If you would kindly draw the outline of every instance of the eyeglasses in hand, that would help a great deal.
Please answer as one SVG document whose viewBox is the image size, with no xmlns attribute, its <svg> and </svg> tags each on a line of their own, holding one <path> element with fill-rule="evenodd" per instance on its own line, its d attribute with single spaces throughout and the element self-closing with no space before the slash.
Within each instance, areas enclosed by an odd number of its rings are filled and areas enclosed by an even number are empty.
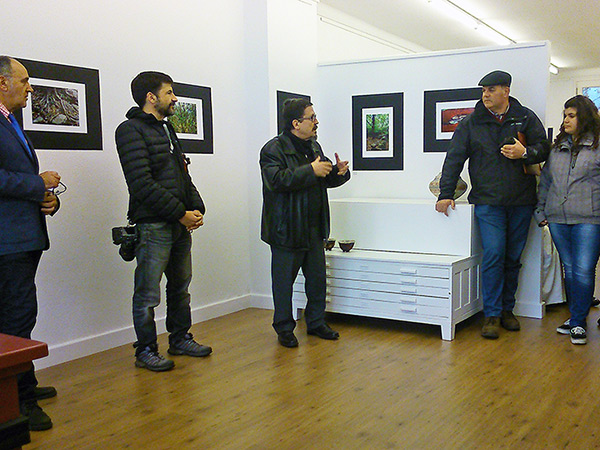
<svg viewBox="0 0 600 450">
<path fill-rule="evenodd" d="M 67 186 L 64 183 L 60 182 L 59 182 L 57 187 L 48 190 L 48 191 L 56 196 L 58 196 L 63 193 L 67 190 Z"/>
</svg>

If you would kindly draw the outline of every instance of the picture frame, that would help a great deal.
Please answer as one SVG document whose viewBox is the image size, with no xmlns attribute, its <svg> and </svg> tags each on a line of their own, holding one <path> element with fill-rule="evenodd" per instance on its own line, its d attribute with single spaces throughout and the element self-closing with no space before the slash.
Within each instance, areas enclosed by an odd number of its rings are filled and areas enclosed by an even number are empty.
<svg viewBox="0 0 600 450">
<path fill-rule="evenodd" d="M 15 116 L 22 128 L 30 138 L 36 150 L 103 150 L 100 102 L 99 70 L 95 69 L 18 58 L 28 71 L 30 82 L 34 90 L 25 108 L 15 111 Z"/>
<path fill-rule="evenodd" d="M 278 90 L 277 93 L 277 130 L 278 134 L 282 133 L 284 128 L 283 111 L 283 106 L 284 102 L 288 99 L 297 98 L 301 98 L 306 100 L 311 101 L 311 97 L 309 95 L 292 93 L 291 92 L 281 91 Z"/>
<path fill-rule="evenodd" d="M 580 80 L 576 82 L 576 93 L 589 97 L 600 111 L 600 78 L 596 79 L 592 79 Z"/>
<path fill-rule="evenodd" d="M 481 88 L 474 87 L 472 88 L 466 88 L 443 90 L 424 91 L 424 113 L 423 150 L 425 153 L 446 152 L 458 123 L 474 110 L 475 105 L 481 98 Z"/>
<path fill-rule="evenodd" d="M 353 171 L 362 170 L 392 170 L 396 171 L 403 170 L 403 93 L 387 93 L 383 94 L 356 95 L 352 97 L 352 112 L 353 160 L 352 167 Z"/>
<path fill-rule="evenodd" d="M 173 89 L 178 101 L 175 108 L 175 115 L 169 117 L 168 120 L 174 127 L 181 145 L 184 153 L 209 154 L 214 154 L 213 128 L 211 89 L 212 88 L 176 82 L 173 85 Z"/>
</svg>

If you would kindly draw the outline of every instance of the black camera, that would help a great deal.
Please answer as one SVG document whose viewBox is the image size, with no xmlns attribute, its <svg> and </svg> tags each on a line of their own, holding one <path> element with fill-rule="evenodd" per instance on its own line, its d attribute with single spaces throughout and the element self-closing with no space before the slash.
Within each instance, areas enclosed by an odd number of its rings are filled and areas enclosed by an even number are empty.
<svg viewBox="0 0 600 450">
<path fill-rule="evenodd" d="M 139 238 L 136 226 L 133 225 L 122 227 L 116 227 L 112 228 L 112 235 L 113 243 L 120 246 L 119 251 L 120 256 L 127 262 L 132 261 L 135 257 L 135 251 Z"/>
</svg>

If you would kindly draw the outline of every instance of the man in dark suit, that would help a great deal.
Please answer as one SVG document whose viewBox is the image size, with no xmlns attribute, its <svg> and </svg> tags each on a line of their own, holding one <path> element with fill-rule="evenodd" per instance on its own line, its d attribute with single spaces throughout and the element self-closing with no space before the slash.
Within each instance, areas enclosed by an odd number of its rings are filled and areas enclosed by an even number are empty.
<svg viewBox="0 0 600 450">
<path fill-rule="evenodd" d="M 0 55 L 0 273 L 0 333 L 26 338 L 30 338 L 36 321 L 37 307 L 35 276 L 42 252 L 50 247 L 45 216 L 54 214 L 58 208 L 58 200 L 51 190 L 58 186 L 60 179 L 59 173 L 53 171 L 39 172 L 39 164 L 33 147 L 14 117 L 13 112 L 26 106 L 29 92 L 33 92 L 26 68 L 15 59 Z M 44 430 L 52 427 L 52 421 L 37 404 L 38 399 L 56 396 L 56 390 L 52 387 L 38 387 L 32 363 L 30 370 L 19 375 L 18 385 L 21 413 L 29 418 L 30 430 Z"/>
</svg>

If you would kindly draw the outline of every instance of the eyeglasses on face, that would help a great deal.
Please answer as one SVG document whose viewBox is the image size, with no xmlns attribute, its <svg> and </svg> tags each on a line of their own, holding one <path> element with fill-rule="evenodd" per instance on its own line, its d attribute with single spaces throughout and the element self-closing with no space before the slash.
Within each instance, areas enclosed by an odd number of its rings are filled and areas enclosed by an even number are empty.
<svg viewBox="0 0 600 450">
<path fill-rule="evenodd" d="M 302 122 L 304 120 L 309 120 L 313 122 L 313 123 L 316 122 L 317 118 L 316 114 L 314 114 L 309 117 L 302 117 L 295 120 L 299 120 L 297 121 Z"/>
</svg>

